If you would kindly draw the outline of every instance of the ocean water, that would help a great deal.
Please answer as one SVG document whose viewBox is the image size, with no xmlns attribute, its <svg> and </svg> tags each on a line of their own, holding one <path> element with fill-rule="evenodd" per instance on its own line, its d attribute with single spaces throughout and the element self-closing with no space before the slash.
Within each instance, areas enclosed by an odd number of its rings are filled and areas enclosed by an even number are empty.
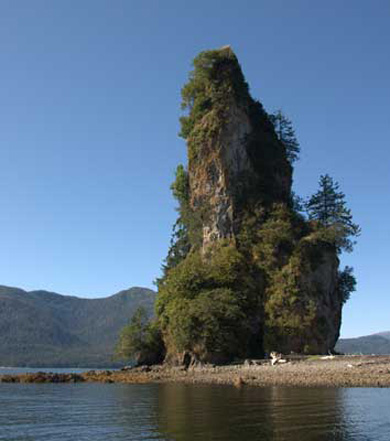
<svg viewBox="0 0 390 441">
<path fill-rule="evenodd" d="M 94 370 L 98 371 L 100 370 L 104 370 L 106 369 L 98 368 L 47 368 L 25 367 L 17 368 L 19 367 L 0 367 L 0 375 L 13 374 L 21 374 L 41 372 L 62 373 L 80 373 L 85 372 L 90 370 Z"/>
<path fill-rule="evenodd" d="M 360 388 L 267 388 L 169 384 L 132 385 L 118 384 L 0 384 L 0 440 L 48 441 L 185 440 L 262 440 L 278 440 L 298 441 L 315 440 L 364 441 L 368 440 L 383 441 L 390 439 L 390 389 Z"/>
</svg>

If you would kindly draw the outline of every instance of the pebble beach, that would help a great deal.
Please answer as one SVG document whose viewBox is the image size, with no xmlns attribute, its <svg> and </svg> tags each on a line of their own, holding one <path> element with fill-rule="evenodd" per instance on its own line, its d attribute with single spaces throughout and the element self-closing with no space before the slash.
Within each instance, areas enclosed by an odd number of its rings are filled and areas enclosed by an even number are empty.
<svg viewBox="0 0 390 441">
<path fill-rule="evenodd" d="M 390 387 L 390 356 L 342 356 L 326 357 L 314 356 L 278 363 L 273 366 L 269 360 L 248 361 L 232 365 L 220 366 L 197 366 L 186 369 L 182 367 L 171 367 L 162 365 L 137 367 L 120 370 L 107 370 L 101 371 L 93 370 L 82 373 L 70 373 L 64 374 L 41 372 L 25 374 L 5 375 L 0 375 L 0 383 L 67 383 L 90 382 L 139 384 L 146 383 L 164 383 L 175 382 L 195 384 L 210 384 L 233 385 L 237 387 L 249 386 L 320 387 Z"/>
</svg>

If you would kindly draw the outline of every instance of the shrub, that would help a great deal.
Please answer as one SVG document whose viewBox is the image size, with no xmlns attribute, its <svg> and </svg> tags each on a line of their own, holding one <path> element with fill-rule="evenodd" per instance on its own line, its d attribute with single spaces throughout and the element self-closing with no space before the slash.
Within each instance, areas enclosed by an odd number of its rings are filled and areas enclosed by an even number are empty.
<svg viewBox="0 0 390 441">
<path fill-rule="evenodd" d="M 135 360 L 137 364 L 154 364 L 162 361 L 164 354 L 164 347 L 160 331 L 156 321 L 149 319 L 145 309 L 141 307 L 134 314 L 131 319 L 129 324 L 123 328 L 120 334 L 115 350 L 117 359 L 127 360 L 131 359 Z"/>
<path fill-rule="evenodd" d="M 163 332 L 172 346 L 167 350 L 178 351 L 189 351 L 202 359 L 208 354 L 219 354 L 221 358 L 231 358 L 246 349 L 248 340 L 250 336 L 250 316 L 257 312 L 260 304 L 258 282 L 249 269 L 244 257 L 233 245 L 225 244 L 220 244 L 210 248 L 205 256 L 198 252 L 193 252 L 182 262 L 168 273 L 167 277 L 160 289 L 156 309 L 160 324 Z"/>
</svg>

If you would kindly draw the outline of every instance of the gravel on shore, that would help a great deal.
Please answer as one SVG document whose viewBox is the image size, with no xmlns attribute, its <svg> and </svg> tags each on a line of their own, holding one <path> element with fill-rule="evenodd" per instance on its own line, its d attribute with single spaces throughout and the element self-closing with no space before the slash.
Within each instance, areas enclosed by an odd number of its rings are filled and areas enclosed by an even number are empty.
<svg viewBox="0 0 390 441">
<path fill-rule="evenodd" d="M 204 366 L 189 368 L 161 366 L 140 367 L 124 370 L 90 371 L 79 374 L 38 373 L 7 375 L 0 376 L 0 383 L 68 383 L 89 382 L 137 384 L 142 383 L 167 383 L 172 382 L 234 385 L 238 387 L 247 386 L 335 387 L 390 387 L 390 356 L 347 356 L 321 357 L 317 356 L 289 360 L 285 363 L 272 366 L 270 361 L 266 360 L 223 366 Z"/>
</svg>

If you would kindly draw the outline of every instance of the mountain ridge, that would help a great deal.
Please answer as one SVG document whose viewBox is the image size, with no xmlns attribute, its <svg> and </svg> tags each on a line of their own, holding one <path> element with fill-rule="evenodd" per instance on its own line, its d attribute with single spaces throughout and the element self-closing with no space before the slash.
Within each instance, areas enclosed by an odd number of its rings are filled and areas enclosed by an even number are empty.
<svg viewBox="0 0 390 441">
<path fill-rule="evenodd" d="M 110 366 L 114 364 L 112 360 L 115 343 L 120 331 L 128 322 L 132 315 L 140 305 L 152 316 L 156 293 L 148 288 L 133 287 L 103 298 L 83 298 L 65 295 L 43 290 L 26 291 L 22 289 L 1 285 L 0 290 L 0 365 L 19 366 L 33 365 L 38 366 Z"/>
<path fill-rule="evenodd" d="M 369 355 L 373 354 L 378 355 L 386 355 L 390 354 L 390 331 L 384 331 L 372 334 L 353 338 L 341 338 L 337 343 L 335 348 L 338 352 L 342 353 L 351 354 L 358 354 Z"/>
</svg>

